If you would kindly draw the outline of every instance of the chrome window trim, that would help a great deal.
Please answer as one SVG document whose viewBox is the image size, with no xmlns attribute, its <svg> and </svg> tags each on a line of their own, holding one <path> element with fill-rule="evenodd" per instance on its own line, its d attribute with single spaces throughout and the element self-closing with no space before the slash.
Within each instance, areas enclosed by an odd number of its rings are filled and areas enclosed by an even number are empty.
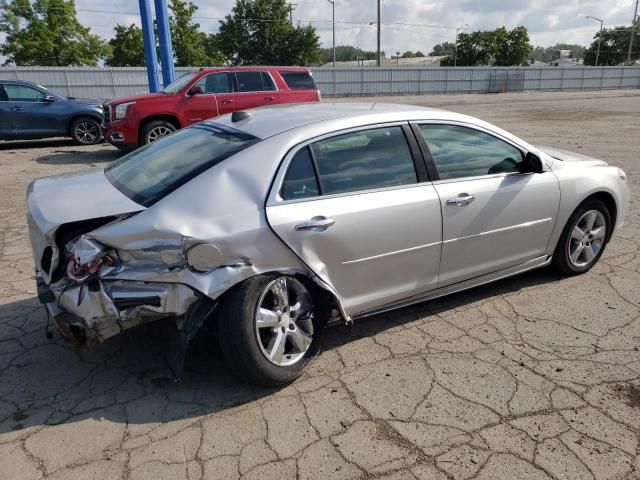
<svg viewBox="0 0 640 480">
<path fill-rule="evenodd" d="M 281 197 L 280 194 L 285 175 L 292 160 L 299 151 L 313 143 L 327 139 L 343 135 L 360 131 L 389 127 L 401 127 L 404 125 L 408 125 L 409 121 L 397 121 L 393 122 L 387 122 L 348 128 L 317 136 L 306 140 L 296 145 L 290 149 L 281 161 L 278 168 L 272 184 L 271 189 L 267 198 L 266 207 L 336 198 L 367 194 L 384 191 L 420 187 L 426 184 L 431 185 L 431 182 L 427 181 L 420 182 L 416 171 L 416 183 L 412 184 L 394 186 L 324 195 L 318 195 L 306 198 L 286 200 Z M 407 148 L 411 148 L 407 140 Z"/>
<path fill-rule="evenodd" d="M 467 128 L 487 134 L 496 138 L 506 143 L 519 150 L 524 159 L 529 150 L 521 145 L 491 130 L 475 124 L 471 123 L 453 120 L 417 120 L 408 122 L 417 126 L 424 125 L 449 125 Z M 471 181 L 494 178 L 501 178 L 511 176 L 522 176 L 533 175 L 533 173 L 506 172 L 504 173 L 479 175 L 455 178 L 447 179 L 440 179 L 433 181 L 434 185 Z M 436 169 L 438 168 L 435 159 L 433 162 Z M 429 143 L 425 137 L 425 141 L 429 147 Z"/>
</svg>

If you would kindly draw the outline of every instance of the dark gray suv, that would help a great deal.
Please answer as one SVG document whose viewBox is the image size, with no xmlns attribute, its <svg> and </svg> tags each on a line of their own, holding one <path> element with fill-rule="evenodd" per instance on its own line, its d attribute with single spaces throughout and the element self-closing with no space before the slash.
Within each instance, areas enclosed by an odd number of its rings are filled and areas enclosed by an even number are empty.
<svg viewBox="0 0 640 480">
<path fill-rule="evenodd" d="M 90 145 L 98 143 L 101 139 L 100 125 L 103 113 L 101 105 L 102 101 L 67 98 L 31 82 L 15 80 L 0 80 L 0 140 L 21 140 L 54 137 L 71 137 L 77 144 Z"/>
</svg>

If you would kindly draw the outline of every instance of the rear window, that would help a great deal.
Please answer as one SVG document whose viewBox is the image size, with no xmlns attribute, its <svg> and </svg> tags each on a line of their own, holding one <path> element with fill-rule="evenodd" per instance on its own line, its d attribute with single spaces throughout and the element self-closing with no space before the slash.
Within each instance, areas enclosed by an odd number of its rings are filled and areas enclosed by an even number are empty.
<svg viewBox="0 0 640 480">
<path fill-rule="evenodd" d="M 309 72 L 287 71 L 281 71 L 280 74 L 283 78 L 290 89 L 295 90 L 316 90 L 317 88 L 313 79 Z"/>
<path fill-rule="evenodd" d="M 256 137 L 234 129 L 210 123 L 201 123 L 182 130 L 167 137 L 152 143 L 125 156 L 105 169 L 105 174 L 109 181 L 124 194 L 136 202 L 144 206 L 150 206 L 199 174 L 260 140 Z"/>
</svg>

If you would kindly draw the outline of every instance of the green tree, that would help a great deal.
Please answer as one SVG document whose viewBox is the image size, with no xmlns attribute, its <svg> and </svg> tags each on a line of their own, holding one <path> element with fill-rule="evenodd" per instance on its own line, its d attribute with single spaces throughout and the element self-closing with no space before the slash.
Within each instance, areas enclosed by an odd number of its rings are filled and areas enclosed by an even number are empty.
<svg viewBox="0 0 640 480">
<path fill-rule="evenodd" d="M 433 48 L 429 55 L 432 56 L 449 56 L 453 58 L 454 53 L 455 49 L 455 43 L 449 42 L 444 42 L 441 44 L 436 44 Z"/>
<path fill-rule="evenodd" d="M 611 29 L 604 29 L 602 32 L 602 40 L 600 48 L 600 53 L 598 61 L 598 65 L 603 66 L 614 66 L 626 62 L 630 39 L 630 26 L 617 26 Z M 584 58 L 585 65 L 595 65 L 598 47 L 598 41 L 600 37 L 600 31 L 594 36 L 594 40 L 585 53 Z M 631 57 L 632 62 L 640 58 L 640 46 L 638 36 L 634 40 L 635 47 Z M 640 22 L 638 19 L 635 24 L 636 32 L 639 32 Z"/>
<path fill-rule="evenodd" d="M 530 44 L 527 28 L 523 26 L 519 26 L 510 31 L 503 27 L 499 28 L 494 31 L 495 39 L 495 51 L 494 55 L 495 61 L 495 65 L 500 66 L 510 66 L 527 65 L 530 54 L 533 48 Z"/>
<path fill-rule="evenodd" d="M 115 32 L 114 36 L 109 42 L 110 52 L 106 60 L 106 65 L 115 67 L 138 66 L 143 66 L 146 64 L 144 52 L 142 29 L 133 24 L 129 26 L 118 25 L 114 28 Z"/>
<path fill-rule="evenodd" d="M 237 0 L 232 12 L 220 22 L 218 37 L 219 46 L 229 62 L 235 65 L 245 64 L 302 65 L 319 62 L 320 56 L 319 38 L 314 27 L 308 26 L 293 26 L 289 20 L 289 7 L 286 0 Z"/>
<path fill-rule="evenodd" d="M 344 45 L 342 46 L 336 46 L 336 61 L 342 62 L 347 61 L 355 61 L 356 59 L 363 60 L 370 60 L 375 59 L 376 52 L 371 51 L 367 51 L 351 46 Z M 332 62 L 333 56 L 333 48 L 321 48 L 319 52 L 322 64 Z"/>
<path fill-rule="evenodd" d="M 0 4 L 0 32 L 7 34 L 0 48 L 0 53 L 7 57 L 3 64 L 52 66 L 96 66 L 99 60 L 105 56 L 108 48 L 99 37 L 90 33 L 90 29 L 81 25 L 76 18 L 75 4 L 73 0 L 37 0 L 33 3 L 29 0 L 3 0 Z"/>
<path fill-rule="evenodd" d="M 554 53 L 561 50 L 570 50 L 572 53 L 572 58 L 583 58 L 585 52 L 587 48 L 583 45 L 575 44 L 558 43 L 549 47 L 544 47 L 538 46 L 534 48 L 531 54 L 536 60 L 547 63 L 552 61 Z"/>
<path fill-rule="evenodd" d="M 420 51 L 412 52 L 414 51 L 406 51 L 400 56 L 403 58 L 410 58 L 423 57 L 426 55 Z"/>
<path fill-rule="evenodd" d="M 172 43 L 176 66 L 208 66 L 221 65 L 224 61 L 222 54 L 215 48 L 216 42 L 211 39 L 209 35 L 200 31 L 200 24 L 193 22 L 193 15 L 197 11 L 198 7 L 190 1 L 182 0 L 170 0 L 169 7 L 172 13 L 169 20 L 172 39 Z"/>
</svg>

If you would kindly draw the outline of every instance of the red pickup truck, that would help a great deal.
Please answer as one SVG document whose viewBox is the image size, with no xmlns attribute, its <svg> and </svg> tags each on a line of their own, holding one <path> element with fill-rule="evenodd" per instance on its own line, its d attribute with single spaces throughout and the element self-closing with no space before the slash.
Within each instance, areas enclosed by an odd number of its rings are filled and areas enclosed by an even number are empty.
<svg viewBox="0 0 640 480">
<path fill-rule="evenodd" d="M 129 151 L 165 136 L 176 130 L 200 121 L 235 111 L 268 105 L 301 102 L 319 102 L 321 97 L 309 69 L 296 67 L 230 67 L 202 69 L 182 75 L 160 92 L 115 99 L 104 104 L 103 136 L 107 141 L 124 151 Z"/>
</svg>

